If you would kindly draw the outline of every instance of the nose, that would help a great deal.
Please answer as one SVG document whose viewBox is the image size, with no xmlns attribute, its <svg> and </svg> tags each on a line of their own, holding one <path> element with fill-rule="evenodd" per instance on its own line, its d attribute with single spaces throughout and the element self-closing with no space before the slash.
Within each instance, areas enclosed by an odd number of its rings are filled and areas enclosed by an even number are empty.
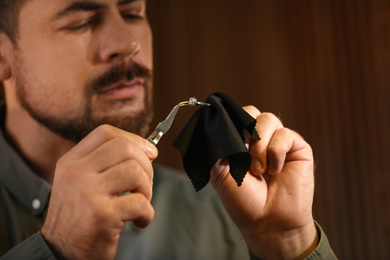
<svg viewBox="0 0 390 260">
<path fill-rule="evenodd" d="M 137 38 L 135 31 L 132 27 L 132 25 L 127 23 L 122 17 L 116 17 L 106 21 L 106 26 L 103 26 L 100 37 L 97 56 L 96 58 L 101 62 L 110 62 L 116 59 L 121 59 L 134 56 L 139 52 L 141 48 L 141 44 Z"/>
</svg>

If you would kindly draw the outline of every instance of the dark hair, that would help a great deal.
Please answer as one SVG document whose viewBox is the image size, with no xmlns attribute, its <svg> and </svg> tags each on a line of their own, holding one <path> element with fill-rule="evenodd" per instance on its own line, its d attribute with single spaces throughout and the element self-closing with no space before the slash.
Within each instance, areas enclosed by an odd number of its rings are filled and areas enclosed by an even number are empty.
<svg viewBox="0 0 390 260">
<path fill-rule="evenodd" d="M 21 5 L 27 0 L 0 0 L 0 33 L 3 33 L 7 35 L 11 41 L 15 44 L 17 39 L 18 31 L 18 19 L 19 15 L 18 15 Z M 4 97 L 4 86 L 0 81 L 0 102 Z"/>
<path fill-rule="evenodd" d="M 21 5 L 27 0 L 0 0 L 0 32 L 5 33 L 11 40 L 11 41 L 15 43 L 18 33 L 18 19 L 19 15 L 18 15 Z"/>
</svg>

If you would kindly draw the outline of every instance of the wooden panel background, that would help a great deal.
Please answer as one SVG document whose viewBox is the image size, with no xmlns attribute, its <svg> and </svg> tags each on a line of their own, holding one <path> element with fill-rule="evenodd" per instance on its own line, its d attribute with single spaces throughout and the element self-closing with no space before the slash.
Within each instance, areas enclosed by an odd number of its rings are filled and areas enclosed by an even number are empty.
<svg viewBox="0 0 390 260">
<path fill-rule="evenodd" d="M 149 17 L 154 33 L 156 122 L 163 120 L 174 105 L 193 96 L 203 101 L 213 91 L 222 91 L 234 98 L 240 105 L 253 104 L 263 111 L 270 111 L 280 116 L 285 125 L 301 133 L 313 148 L 317 164 L 314 214 L 325 230 L 337 255 L 342 259 L 390 259 L 390 181 L 390 23 L 390 0 L 289 0 L 277 1 L 249 0 L 148 0 Z M 171 146 L 172 141 L 193 112 L 192 108 L 183 108 L 179 113 L 172 130 L 164 137 L 159 145 L 160 153 L 159 162 L 181 169 L 180 155 Z"/>
</svg>

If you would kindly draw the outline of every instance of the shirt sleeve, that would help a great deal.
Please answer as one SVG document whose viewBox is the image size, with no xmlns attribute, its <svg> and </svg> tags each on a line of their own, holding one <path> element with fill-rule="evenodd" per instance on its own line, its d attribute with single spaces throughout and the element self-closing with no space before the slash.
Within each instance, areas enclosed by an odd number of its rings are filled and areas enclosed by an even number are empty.
<svg viewBox="0 0 390 260">
<path fill-rule="evenodd" d="M 328 260 L 336 260 L 337 258 L 332 249 L 331 248 L 329 241 L 324 232 L 318 223 L 314 223 L 316 224 L 317 231 L 319 235 L 319 242 L 316 249 L 315 250 L 306 260 L 320 260 L 324 259 Z"/>
<path fill-rule="evenodd" d="M 0 260 L 26 259 L 37 260 L 56 260 L 52 252 L 44 240 L 41 233 L 38 232 L 33 235 L 21 243 L 14 247 L 1 257 L 0 256 Z"/>
<path fill-rule="evenodd" d="M 316 248 L 309 257 L 306 258 L 306 260 L 336 260 L 337 258 L 334 253 L 326 236 L 324 232 L 318 223 L 315 222 L 316 228 L 319 235 L 319 240 L 318 244 Z M 255 256 L 250 252 L 249 251 L 250 256 L 250 260 L 261 260 Z"/>
</svg>

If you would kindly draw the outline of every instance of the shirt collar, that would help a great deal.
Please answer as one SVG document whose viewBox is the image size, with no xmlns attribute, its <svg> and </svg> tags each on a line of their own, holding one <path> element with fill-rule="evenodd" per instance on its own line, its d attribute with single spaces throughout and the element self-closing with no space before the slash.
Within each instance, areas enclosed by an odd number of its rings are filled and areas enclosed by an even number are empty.
<svg viewBox="0 0 390 260">
<path fill-rule="evenodd" d="M 0 182 L 3 183 L 10 193 L 30 212 L 35 215 L 39 215 L 43 213 L 48 203 L 51 190 L 51 185 L 43 179 L 36 175 L 28 166 L 17 152 L 7 142 L 4 136 L 3 129 L 0 128 Z M 0 104 L 0 123 L 2 126 L 5 118 L 5 108 L 4 104 Z"/>
</svg>

